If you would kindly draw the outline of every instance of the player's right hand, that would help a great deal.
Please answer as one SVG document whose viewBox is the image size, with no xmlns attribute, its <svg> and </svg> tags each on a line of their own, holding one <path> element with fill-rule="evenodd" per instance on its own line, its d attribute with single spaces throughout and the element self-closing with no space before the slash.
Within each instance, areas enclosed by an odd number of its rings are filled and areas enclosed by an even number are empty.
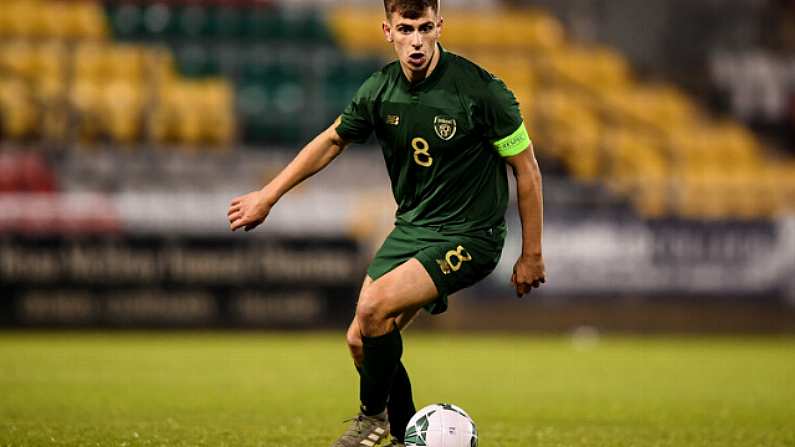
<svg viewBox="0 0 795 447">
<path fill-rule="evenodd" d="M 535 288 L 539 288 L 542 283 L 545 283 L 546 277 L 543 256 L 539 255 L 535 256 L 525 256 L 523 255 L 519 257 L 514 266 L 511 282 L 515 288 L 518 299 L 529 293 Z"/>
<path fill-rule="evenodd" d="M 264 221 L 273 205 L 266 197 L 263 191 L 256 191 L 234 198 L 230 203 L 228 215 L 231 230 L 234 231 L 242 227 L 246 231 L 252 230 Z"/>
</svg>

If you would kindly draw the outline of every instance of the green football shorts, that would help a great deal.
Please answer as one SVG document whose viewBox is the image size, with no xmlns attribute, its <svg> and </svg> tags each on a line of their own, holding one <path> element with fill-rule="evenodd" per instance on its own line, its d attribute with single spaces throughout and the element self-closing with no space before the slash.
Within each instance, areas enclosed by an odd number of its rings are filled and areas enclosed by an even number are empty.
<svg viewBox="0 0 795 447">
<path fill-rule="evenodd" d="M 430 314 L 440 314 L 448 308 L 447 299 L 448 295 L 472 285 L 481 280 L 494 270 L 500 258 L 506 232 L 504 224 L 488 230 L 452 235 L 442 234 L 432 229 L 398 224 L 392 231 L 376 254 L 367 271 L 368 276 L 375 280 L 412 258 L 419 260 L 429 274 L 437 288 L 439 295 L 435 301 L 424 307 Z"/>
</svg>

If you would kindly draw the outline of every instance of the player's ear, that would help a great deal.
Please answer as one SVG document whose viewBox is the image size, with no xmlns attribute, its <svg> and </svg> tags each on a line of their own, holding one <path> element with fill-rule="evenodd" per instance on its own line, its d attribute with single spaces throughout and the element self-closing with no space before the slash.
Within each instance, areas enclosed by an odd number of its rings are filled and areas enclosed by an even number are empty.
<svg viewBox="0 0 795 447">
<path fill-rule="evenodd" d="M 386 21 L 382 21 L 382 29 L 386 40 L 391 43 L 393 40 L 391 33 L 391 28 L 390 24 Z"/>
<path fill-rule="evenodd" d="M 443 27 L 444 20 L 442 16 L 439 16 L 436 28 L 437 28 L 437 37 L 441 35 Z"/>
</svg>

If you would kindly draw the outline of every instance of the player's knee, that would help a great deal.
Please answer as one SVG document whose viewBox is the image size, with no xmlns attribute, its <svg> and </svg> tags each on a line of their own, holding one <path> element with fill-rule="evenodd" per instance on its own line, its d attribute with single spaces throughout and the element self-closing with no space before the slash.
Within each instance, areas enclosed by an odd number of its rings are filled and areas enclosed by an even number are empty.
<svg viewBox="0 0 795 447">
<path fill-rule="evenodd" d="M 371 286 L 368 290 L 363 293 L 360 297 L 356 312 L 357 316 L 357 320 L 360 328 L 363 333 L 367 334 L 382 326 L 384 322 L 389 316 L 388 310 L 385 306 L 385 299 L 379 295 L 378 289 Z"/>
</svg>

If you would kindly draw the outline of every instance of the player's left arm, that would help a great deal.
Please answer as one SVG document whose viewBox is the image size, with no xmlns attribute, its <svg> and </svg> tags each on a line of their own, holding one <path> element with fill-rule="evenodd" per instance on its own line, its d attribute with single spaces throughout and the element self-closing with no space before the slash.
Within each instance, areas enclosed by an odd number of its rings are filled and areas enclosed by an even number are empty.
<svg viewBox="0 0 795 447">
<path fill-rule="evenodd" d="M 514 155 L 505 157 L 506 161 L 512 168 L 516 181 L 519 211 L 522 229 L 522 252 L 514 267 L 511 281 L 515 288 L 518 298 L 545 282 L 545 271 L 542 250 L 543 205 L 542 192 L 542 180 L 540 171 L 534 153 L 532 144 L 529 140 L 527 148 Z"/>
<path fill-rule="evenodd" d="M 543 219 L 541 174 L 534 153 L 532 143 L 521 116 L 518 102 L 513 94 L 499 78 L 492 78 L 481 92 L 480 115 L 487 137 L 496 151 L 512 168 L 516 181 L 518 196 L 518 205 L 522 228 L 522 252 L 515 264 L 511 280 L 519 298 L 545 281 L 545 272 L 541 246 Z"/>
</svg>

